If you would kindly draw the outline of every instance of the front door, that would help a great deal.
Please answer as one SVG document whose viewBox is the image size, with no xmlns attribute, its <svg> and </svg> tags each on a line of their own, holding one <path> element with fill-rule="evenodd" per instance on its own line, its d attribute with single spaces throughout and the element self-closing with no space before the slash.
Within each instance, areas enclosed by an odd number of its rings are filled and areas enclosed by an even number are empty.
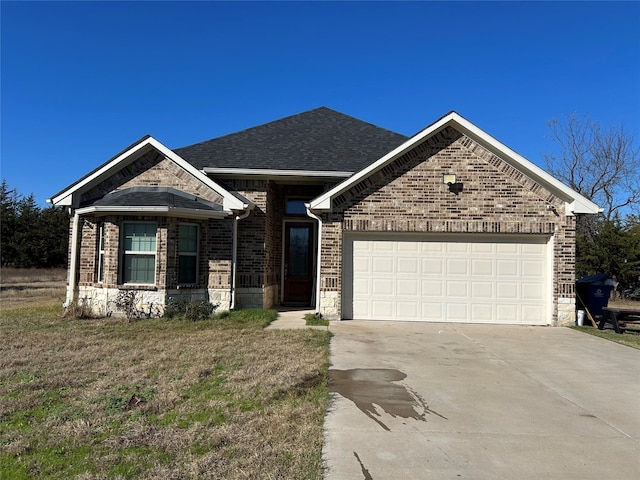
<svg viewBox="0 0 640 480">
<path fill-rule="evenodd" d="M 313 265 L 314 223 L 288 222 L 285 225 L 285 236 L 283 298 L 283 303 L 303 305 L 307 306 L 311 304 L 311 299 L 313 287 Z"/>
</svg>

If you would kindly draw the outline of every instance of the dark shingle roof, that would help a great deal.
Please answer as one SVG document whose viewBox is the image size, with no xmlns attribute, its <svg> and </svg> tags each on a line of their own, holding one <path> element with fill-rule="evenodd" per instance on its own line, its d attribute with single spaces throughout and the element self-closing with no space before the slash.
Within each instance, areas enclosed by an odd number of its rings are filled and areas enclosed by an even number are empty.
<svg viewBox="0 0 640 480">
<path fill-rule="evenodd" d="M 199 197 L 182 192 L 173 188 L 157 187 L 133 187 L 119 191 L 110 193 L 99 199 L 88 204 L 92 206 L 116 207 L 168 206 L 167 207 L 195 210 L 222 211 L 222 206 Z"/>
<path fill-rule="evenodd" d="M 355 172 L 364 168 L 408 139 L 407 137 L 324 107 L 322 107 L 242 131 L 174 150 L 179 155 L 198 169 L 211 168 L 265 169 L 274 170 L 349 171 Z"/>
</svg>

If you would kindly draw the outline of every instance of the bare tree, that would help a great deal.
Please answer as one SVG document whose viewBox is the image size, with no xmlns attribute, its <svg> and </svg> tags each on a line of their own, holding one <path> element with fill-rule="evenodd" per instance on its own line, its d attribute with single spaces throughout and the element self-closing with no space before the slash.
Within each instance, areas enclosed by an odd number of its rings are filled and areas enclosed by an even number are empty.
<svg viewBox="0 0 640 480">
<path fill-rule="evenodd" d="M 606 220 L 611 220 L 616 214 L 625 209 L 635 213 L 639 212 L 640 192 L 640 149 L 634 146 L 634 137 L 625 131 L 624 126 L 602 129 L 599 123 L 591 120 L 586 116 L 580 116 L 575 113 L 563 120 L 555 119 L 549 122 L 550 138 L 560 147 L 557 152 L 544 156 L 547 169 L 550 173 L 584 196 L 590 199 L 604 209 L 603 214 Z"/>
</svg>

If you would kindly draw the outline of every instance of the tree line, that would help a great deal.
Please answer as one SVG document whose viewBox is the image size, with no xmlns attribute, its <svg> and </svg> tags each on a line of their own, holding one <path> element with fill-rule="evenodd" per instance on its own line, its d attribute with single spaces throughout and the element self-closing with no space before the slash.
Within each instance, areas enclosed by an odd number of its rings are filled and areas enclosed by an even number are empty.
<svg viewBox="0 0 640 480">
<path fill-rule="evenodd" d="M 65 208 L 52 206 L 45 208 L 39 208 L 32 194 L 25 196 L 8 186 L 7 182 L 3 178 L 0 188 L 0 263 L 2 267 L 31 268 L 67 267 L 69 227 L 69 214 Z"/>
<path fill-rule="evenodd" d="M 588 117 L 573 114 L 565 118 L 552 120 L 548 124 L 551 139 L 557 147 L 555 152 L 545 155 L 547 171 L 573 189 L 600 206 L 603 210 L 600 215 L 585 215 L 577 217 L 576 234 L 576 278 L 597 274 L 607 274 L 618 279 L 618 293 L 640 287 L 640 148 L 636 147 L 633 136 L 622 125 L 605 128 Z"/>
</svg>

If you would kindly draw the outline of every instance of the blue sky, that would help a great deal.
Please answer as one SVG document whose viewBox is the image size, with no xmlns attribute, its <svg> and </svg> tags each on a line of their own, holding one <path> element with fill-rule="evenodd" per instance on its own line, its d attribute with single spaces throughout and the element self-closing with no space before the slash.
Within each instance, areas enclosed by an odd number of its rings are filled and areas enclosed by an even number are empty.
<svg viewBox="0 0 640 480">
<path fill-rule="evenodd" d="M 256 2 L 1 2 L 1 176 L 22 194 L 33 193 L 39 204 L 147 133 L 173 149 L 323 106 L 410 136 L 453 109 L 536 164 L 543 166 L 542 154 L 553 151 L 545 121 L 578 111 L 605 125 L 623 125 L 640 140 L 640 2 L 536 2 L 446 2 Z"/>
</svg>

